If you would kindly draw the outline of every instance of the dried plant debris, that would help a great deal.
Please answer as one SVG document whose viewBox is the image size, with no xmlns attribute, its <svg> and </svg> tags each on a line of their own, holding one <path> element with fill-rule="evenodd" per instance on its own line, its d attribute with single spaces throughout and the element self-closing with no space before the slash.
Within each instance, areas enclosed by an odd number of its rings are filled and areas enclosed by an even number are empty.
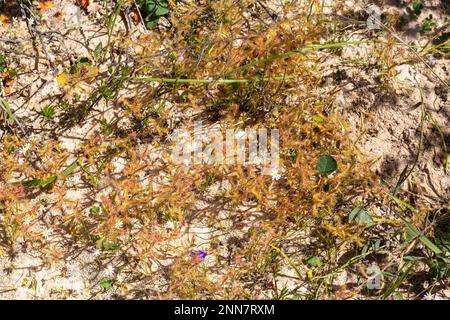
<svg viewBox="0 0 450 320">
<path fill-rule="evenodd" d="M 450 193 L 449 12 L 444 1 L 392 1 L 384 5 L 362 6 L 360 1 L 196 0 L 174 1 L 24 0 L 0 2 L 0 299 L 40 299 L 445 299 L 450 297 L 448 278 L 450 261 Z"/>
</svg>

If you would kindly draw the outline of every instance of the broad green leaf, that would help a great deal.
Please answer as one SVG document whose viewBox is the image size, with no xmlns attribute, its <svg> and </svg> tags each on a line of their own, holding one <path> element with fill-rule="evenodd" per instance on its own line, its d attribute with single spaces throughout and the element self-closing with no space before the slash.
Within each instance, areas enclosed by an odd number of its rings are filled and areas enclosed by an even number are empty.
<svg viewBox="0 0 450 320">
<path fill-rule="evenodd" d="M 94 52 L 93 55 L 96 60 L 100 57 L 102 53 L 103 47 L 101 42 L 99 42 L 95 49 L 94 48 Z"/>
<path fill-rule="evenodd" d="M 328 155 L 323 155 L 321 156 L 320 156 L 317 163 L 316 168 L 322 175 L 327 176 L 337 170 L 337 164 L 336 160 L 332 157 Z"/>
<path fill-rule="evenodd" d="M 96 243 L 97 248 L 101 249 L 102 250 L 113 251 L 117 250 L 120 246 L 120 245 L 116 243 L 110 242 L 105 241 L 105 239 L 98 239 Z"/>
<path fill-rule="evenodd" d="M 64 178 L 66 177 L 75 171 L 78 166 L 78 164 L 76 160 L 74 163 L 73 163 L 69 166 L 63 171 L 60 174 L 60 176 Z"/>
<path fill-rule="evenodd" d="M 157 8 L 155 12 L 155 15 L 160 16 L 162 16 L 168 13 L 169 11 L 170 10 L 166 7 L 161 6 L 157 7 Z"/>
<path fill-rule="evenodd" d="M 45 179 L 34 179 L 28 180 L 23 182 L 23 185 L 27 187 L 33 187 L 46 188 L 50 186 L 56 182 L 57 178 L 57 176 L 51 176 Z"/>
<path fill-rule="evenodd" d="M 309 257 L 306 261 L 306 263 L 312 266 L 321 268 L 323 266 L 323 262 L 322 261 L 319 257 L 315 256 L 311 256 L 313 257 Z"/>
<path fill-rule="evenodd" d="M 375 223 L 370 215 L 364 208 L 360 207 L 356 207 L 350 213 L 348 218 L 350 222 L 354 221 L 360 224 L 367 224 L 367 226 L 371 226 Z"/>
<path fill-rule="evenodd" d="M 159 19 L 159 17 L 157 16 L 149 16 L 145 18 L 146 22 L 146 26 L 150 29 L 154 28 L 154 26 L 155 28 Z"/>
<path fill-rule="evenodd" d="M 150 29 L 156 27 L 158 21 L 160 17 L 165 15 L 169 13 L 168 2 L 167 0 L 137 0 L 138 5 L 141 10 L 143 16 L 146 23 L 146 27 Z"/>
<path fill-rule="evenodd" d="M 50 177 L 42 181 L 41 185 L 40 186 L 40 187 L 45 188 L 50 186 L 56 182 L 57 178 L 57 176 L 50 176 Z"/>
<path fill-rule="evenodd" d="M 98 215 L 101 211 L 101 208 L 96 206 L 94 206 L 90 209 L 90 213 L 94 215 Z"/>
<path fill-rule="evenodd" d="M 25 181 L 22 184 L 27 187 L 40 187 L 41 184 L 43 180 L 39 179 L 33 179 Z"/>
<path fill-rule="evenodd" d="M 110 289 L 111 288 L 113 284 L 113 280 L 108 278 L 105 278 L 101 279 L 99 283 L 100 287 L 106 290 Z"/>
<path fill-rule="evenodd" d="M 405 224 L 407 225 L 407 234 L 411 240 L 418 238 L 420 239 L 422 243 L 437 255 L 441 255 L 443 251 L 439 248 L 431 241 L 410 223 L 406 221 L 405 220 Z"/>
<path fill-rule="evenodd" d="M 106 250 L 113 251 L 117 250 L 120 246 L 121 245 L 114 243 L 110 242 L 107 242 L 103 243 L 103 249 Z"/>
</svg>

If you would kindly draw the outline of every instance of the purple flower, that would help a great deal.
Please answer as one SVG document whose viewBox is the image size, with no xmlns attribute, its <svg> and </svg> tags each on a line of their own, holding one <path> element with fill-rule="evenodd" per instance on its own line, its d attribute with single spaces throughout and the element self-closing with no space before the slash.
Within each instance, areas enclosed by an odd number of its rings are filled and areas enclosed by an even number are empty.
<svg viewBox="0 0 450 320">
<path fill-rule="evenodd" d="M 198 257 L 199 261 L 201 261 L 207 256 L 207 252 L 205 251 L 199 250 L 197 251 L 190 251 L 190 253 L 191 257 L 196 258 Z"/>
<path fill-rule="evenodd" d="M 429 65 L 432 66 L 434 66 L 435 65 L 437 60 L 433 55 L 433 54 L 430 53 L 426 55 L 427 60 Z"/>
<path fill-rule="evenodd" d="M 207 252 L 205 251 L 199 250 L 198 253 L 200 260 L 202 260 L 207 256 Z"/>
</svg>

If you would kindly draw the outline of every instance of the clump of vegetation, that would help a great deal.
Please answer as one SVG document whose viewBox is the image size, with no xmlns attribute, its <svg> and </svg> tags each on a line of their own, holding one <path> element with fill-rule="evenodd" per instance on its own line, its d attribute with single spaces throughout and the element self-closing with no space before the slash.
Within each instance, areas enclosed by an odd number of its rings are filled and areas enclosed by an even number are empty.
<svg viewBox="0 0 450 320">
<path fill-rule="evenodd" d="M 159 19 L 169 13 L 169 5 L 167 0 L 138 0 L 137 2 L 141 11 L 142 11 L 146 26 L 151 29 L 156 27 Z"/>
<path fill-rule="evenodd" d="M 43 124 L 24 123 L 11 108 L 9 92 L 2 93 L 5 117 L 0 148 L 0 216 L 1 250 L 14 256 L 19 244 L 31 245 L 43 255 L 60 262 L 66 257 L 69 244 L 93 258 L 99 271 L 96 280 L 99 295 L 116 290 L 126 297 L 130 287 L 152 286 L 161 298 L 202 299 L 302 299 L 368 297 L 389 299 L 419 297 L 425 292 L 410 292 L 408 280 L 416 270 L 426 268 L 431 282 L 435 284 L 448 276 L 449 231 L 428 223 L 431 210 L 417 197 L 400 189 L 407 177 L 406 170 L 393 188 L 372 171 L 373 161 L 366 160 L 351 137 L 354 123 L 347 123 L 337 111 L 335 97 L 349 76 L 344 70 L 350 65 L 373 69 L 373 65 L 364 61 L 346 61 L 338 69 L 325 70 L 324 62 L 329 58 L 338 57 L 346 47 L 370 44 L 379 65 L 373 75 L 377 85 L 387 92 L 394 76 L 396 46 L 405 46 L 389 34 L 390 24 L 383 36 L 356 41 L 348 38 L 341 21 L 330 21 L 322 15 L 321 1 L 287 2 L 281 8 L 273 8 L 264 1 L 194 1 L 138 0 L 137 4 L 144 21 L 128 19 L 135 27 L 143 21 L 148 29 L 142 34 L 118 28 L 120 14 L 132 16 L 134 1 L 117 1 L 104 19 L 108 37 L 102 44 L 96 37 L 87 42 L 88 54 L 77 56 L 51 71 L 60 92 L 38 114 L 46 120 Z M 201 163 L 189 166 L 171 161 L 176 131 L 190 126 L 194 117 L 221 129 L 267 128 L 280 130 L 280 167 L 270 175 L 261 174 L 261 166 Z M 20 72 L 8 67 L 14 55 L 0 55 L 3 88 L 8 88 Z M 366 267 L 376 262 L 384 285 L 369 289 L 366 284 L 372 279 Z M 336 277 L 344 272 L 356 276 L 352 288 L 342 284 L 336 289 Z M 79 129 L 83 137 L 68 147 L 65 139 Z M 431 15 L 422 24 L 422 31 L 430 32 L 436 25 Z M 333 75 L 333 88 L 323 88 L 326 70 Z M 161 16 L 171 23 L 166 30 L 155 30 Z M 448 46 L 448 38 L 442 38 L 428 53 Z M 414 15 L 420 15 L 425 6 L 416 0 L 413 4 Z M 34 26 L 46 10 L 35 8 Z M 423 62 L 420 53 L 414 52 L 407 58 Z M 281 280 L 286 272 L 292 274 L 289 285 Z M 43 56 L 50 48 L 34 49 Z M 39 38 L 39 30 L 31 29 L 35 40 Z"/>
</svg>

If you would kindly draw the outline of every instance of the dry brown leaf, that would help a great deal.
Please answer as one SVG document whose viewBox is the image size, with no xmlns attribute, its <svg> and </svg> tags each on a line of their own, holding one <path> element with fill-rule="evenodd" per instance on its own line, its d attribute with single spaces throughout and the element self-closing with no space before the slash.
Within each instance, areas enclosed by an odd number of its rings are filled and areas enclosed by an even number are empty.
<svg viewBox="0 0 450 320">
<path fill-rule="evenodd" d="M 76 4 L 82 8 L 83 9 L 87 9 L 90 4 L 90 1 L 88 0 L 77 0 Z"/>
<path fill-rule="evenodd" d="M 65 14 L 61 11 L 57 11 L 54 16 L 58 21 L 61 20 L 64 15 Z"/>
<path fill-rule="evenodd" d="M 53 1 L 41 0 L 39 0 L 38 9 L 41 14 L 49 10 L 53 7 Z"/>
<path fill-rule="evenodd" d="M 131 13 L 131 16 L 133 21 L 135 25 L 138 25 L 140 21 L 140 17 L 138 12 L 137 9 L 133 9 Z"/>
<path fill-rule="evenodd" d="M 14 81 L 15 80 L 11 80 L 7 82 L 4 88 L 5 95 L 9 95 L 11 92 L 11 86 L 13 85 Z"/>
</svg>

